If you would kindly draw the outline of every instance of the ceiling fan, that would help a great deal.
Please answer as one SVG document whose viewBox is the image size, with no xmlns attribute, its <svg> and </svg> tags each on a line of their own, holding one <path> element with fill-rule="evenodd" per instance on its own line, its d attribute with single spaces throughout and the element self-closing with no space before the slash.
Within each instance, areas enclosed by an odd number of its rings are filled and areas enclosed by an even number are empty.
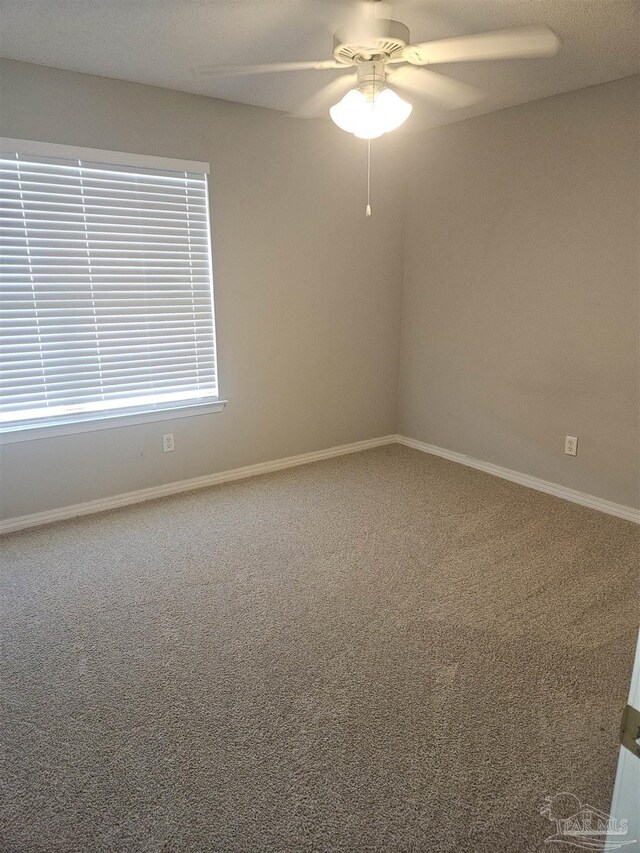
<svg viewBox="0 0 640 853">
<path fill-rule="evenodd" d="M 195 77 L 212 78 L 307 70 L 347 70 L 351 73 L 339 76 L 313 96 L 298 112 L 302 115 L 316 115 L 342 95 L 342 99 L 328 110 L 332 119 L 339 127 L 363 139 L 372 139 L 397 128 L 409 117 L 413 107 L 397 95 L 394 88 L 436 101 L 441 106 L 453 109 L 471 105 L 484 97 L 484 93 L 470 85 L 435 72 L 425 67 L 449 63 L 551 56 L 557 53 L 561 44 L 554 32 L 545 25 L 528 26 L 411 44 L 408 26 L 399 21 L 375 17 L 378 0 L 370 0 L 359 5 L 363 13 L 351 25 L 338 30 L 334 35 L 333 59 L 232 66 L 206 65 L 191 69 Z"/>
</svg>

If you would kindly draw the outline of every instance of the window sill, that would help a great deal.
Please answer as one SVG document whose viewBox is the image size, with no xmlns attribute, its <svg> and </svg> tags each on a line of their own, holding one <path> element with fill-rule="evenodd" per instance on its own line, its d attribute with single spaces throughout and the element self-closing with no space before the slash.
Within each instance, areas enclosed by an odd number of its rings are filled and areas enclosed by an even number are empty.
<svg viewBox="0 0 640 853">
<path fill-rule="evenodd" d="M 217 401 L 141 412 L 111 414 L 82 421 L 71 421 L 53 424 L 24 426 L 0 431 L 0 445 L 42 439 L 79 433 L 125 427 L 168 420 L 175 420 L 187 417 L 200 416 L 222 411 L 227 403 L 226 399 Z"/>
</svg>

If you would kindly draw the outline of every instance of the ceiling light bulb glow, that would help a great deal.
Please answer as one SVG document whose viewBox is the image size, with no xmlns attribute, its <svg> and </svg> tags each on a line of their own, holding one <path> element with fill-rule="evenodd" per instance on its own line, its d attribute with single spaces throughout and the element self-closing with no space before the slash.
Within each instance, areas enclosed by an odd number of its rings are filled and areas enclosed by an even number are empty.
<svg viewBox="0 0 640 853">
<path fill-rule="evenodd" d="M 330 115 L 335 124 L 342 129 L 364 139 L 372 139 L 394 130 L 404 123 L 411 113 L 413 105 L 401 99 L 392 89 L 385 88 L 368 98 L 360 89 L 349 90 L 342 100 L 330 108 Z"/>
</svg>

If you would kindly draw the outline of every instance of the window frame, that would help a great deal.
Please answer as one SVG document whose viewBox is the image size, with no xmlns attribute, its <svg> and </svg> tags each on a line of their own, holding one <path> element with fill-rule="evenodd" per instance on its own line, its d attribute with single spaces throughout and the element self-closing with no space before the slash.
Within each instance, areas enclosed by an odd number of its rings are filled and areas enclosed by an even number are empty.
<svg viewBox="0 0 640 853">
<path fill-rule="evenodd" d="M 75 159 L 100 162 L 106 165 L 174 171 L 198 172 L 206 176 L 207 211 L 209 246 L 209 267 L 211 271 L 211 281 L 213 334 L 218 394 L 216 398 L 198 400 L 194 399 L 127 408 L 83 413 L 79 415 L 65 415 L 42 421 L 11 425 L 0 425 L 0 445 L 18 442 L 113 428 L 119 428 L 166 420 L 171 420 L 215 413 L 223 410 L 228 402 L 220 398 L 215 300 L 215 288 L 213 279 L 211 219 L 210 163 L 73 146 L 63 144 L 4 137 L 0 137 L 0 155 L 17 151 L 21 154 L 45 157 Z"/>
</svg>

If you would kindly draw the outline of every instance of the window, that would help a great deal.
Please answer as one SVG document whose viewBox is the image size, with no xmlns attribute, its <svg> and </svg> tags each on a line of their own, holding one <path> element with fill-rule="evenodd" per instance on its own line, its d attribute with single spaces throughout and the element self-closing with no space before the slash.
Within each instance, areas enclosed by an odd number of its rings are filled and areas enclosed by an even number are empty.
<svg viewBox="0 0 640 853">
<path fill-rule="evenodd" d="M 222 407 L 218 399 L 206 164 L 176 161 L 5 139 L 0 148 L 0 299 L 0 432 L 7 433 L 88 422 L 108 425 L 112 419 L 152 413 L 190 414 Z"/>
</svg>

